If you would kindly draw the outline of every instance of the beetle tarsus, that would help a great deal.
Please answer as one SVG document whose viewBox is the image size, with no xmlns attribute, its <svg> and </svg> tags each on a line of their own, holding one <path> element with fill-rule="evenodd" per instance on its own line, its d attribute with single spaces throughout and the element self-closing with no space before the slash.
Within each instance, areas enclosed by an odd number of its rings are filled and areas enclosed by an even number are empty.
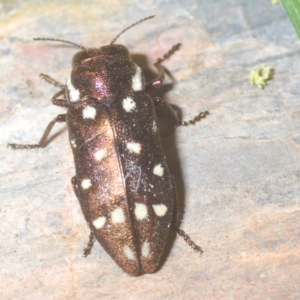
<svg viewBox="0 0 300 300">
<path fill-rule="evenodd" d="M 183 238 L 185 242 L 189 245 L 189 247 L 193 249 L 194 252 L 202 254 L 203 252 L 202 248 L 195 243 L 189 236 L 189 235 L 185 233 L 182 229 L 176 228 L 175 229 L 176 233 L 182 238 Z"/>
<path fill-rule="evenodd" d="M 87 257 L 90 254 L 94 244 L 95 240 L 95 238 L 92 232 L 91 232 L 89 236 L 89 240 L 86 246 L 83 251 L 83 257 Z"/>
<path fill-rule="evenodd" d="M 15 144 L 11 143 L 6 145 L 8 146 L 6 147 L 16 150 L 21 150 L 25 149 L 23 150 L 34 149 L 42 147 L 38 144 L 24 144 L 26 145 L 19 144 Z"/>
<path fill-rule="evenodd" d="M 8 144 L 8 148 L 9 147 L 16 150 L 21 150 L 26 149 L 24 150 L 31 149 L 42 148 L 46 146 L 47 144 L 47 140 L 50 133 L 56 122 L 57 123 L 66 122 L 66 114 L 60 114 L 49 123 L 44 132 L 38 144 L 27 144 L 23 145 L 19 144 Z"/>
<path fill-rule="evenodd" d="M 207 111 L 203 112 L 201 112 L 196 116 L 192 119 L 187 121 L 181 121 L 179 125 L 180 126 L 184 126 L 193 125 L 197 122 L 202 121 L 200 120 L 204 118 L 210 113 Z"/>
<path fill-rule="evenodd" d="M 170 57 L 170 56 L 174 54 L 174 52 L 178 51 L 181 46 L 182 46 L 181 43 L 177 43 L 179 44 L 174 45 L 168 52 L 164 54 L 162 58 L 158 58 L 156 62 L 156 64 L 159 64 Z"/>
<path fill-rule="evenodd" d="M 48 75 L 46 74 L 41 73 L 39 76 L 41 79 L 47 82 L 52 85 L 53 85 L 62 89 L 66 86 L 65 85 L 60 83 Z"/>
</svg>

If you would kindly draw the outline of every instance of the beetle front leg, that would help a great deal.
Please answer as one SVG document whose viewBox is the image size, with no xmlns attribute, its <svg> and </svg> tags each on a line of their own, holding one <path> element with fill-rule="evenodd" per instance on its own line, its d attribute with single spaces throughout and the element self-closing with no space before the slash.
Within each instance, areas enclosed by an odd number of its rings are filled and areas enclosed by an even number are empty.
<svg viewBox="0 0 300 300">
<path fill-rule="evenodd" d="M 145 91 L 147 92 L 152 89 L 155 88 L 159 88 L 162 84 L 164 80 L 165 76 L 165 73 L 164 68 L 160 63 L 156 62 L 154 65 L 158 70 L 158 77 L 147 83 L 146 83 L 145 87 Z"/>
<path fill-rule="evenodd" d="M 60 83 L 48 75 L 46 74 L 41 73 L 39 76 L 41 79 L 47 82 L 48 82 L 48 83 L 60 88 L 60 89 L 64 89 L 64 87 L 65 85 Z"/>
<path fill-rule="evenodd" d="M 54 95 L 51 100 L 54 105 L 62 107 L 69 107 L 69 103 L 68 99 L 60 99 L 57 98 L 63 94 L 65 95 L 65 98 L 67 97 L 66 94 L 66 88 L 64 84 L 62 84 L 51 77 L 49 75 L 41 73 L 39 76 L 40 76 L 40 78 L 50 84 L 60 88 L 61 90 Z"/>
<path fill-rule="evenodd" d="M 8 144 L 8 147 L 19 150 L 20 149 L 30 149 L 41 148 L 45 147 L 47 143 L 47 139 L 49 135 L 55 124 L 55 123 L 59 123 L 66 122 L 66 114 L 60 114 L 49 123 L 44 132 L 38 144 L 27 144 L 23 145 L 19 144 Z"/>
<path fill-rule="evenodd" d="M 145 90 L 148 91 L 154 88 L 157 88 L 161 86 L 164 80 L 165 76 L 165 72 L 164 68 L 161 64 L 162 62 L 168 58 L 176 51 L 180 48 L 181 44 L 179 43 L 175 45 L 168 51 L 168 52 L 164 54 L 162 58 L 157 59 L 157 60 L 154 65 L 158 70 L 158 77 L 155 79 L 147 83 L 146 82 Z"/>
<path fill-rule="evenodd" d="M 63 99 L 61 99 L 57 98 L 63 94 L 65 94 L 65 88 L 61 90 L 55 94 L 54 95 L 51 100 L 54 105 L 67 108 L 69 107 L 69 100 Z"/>
</svg>

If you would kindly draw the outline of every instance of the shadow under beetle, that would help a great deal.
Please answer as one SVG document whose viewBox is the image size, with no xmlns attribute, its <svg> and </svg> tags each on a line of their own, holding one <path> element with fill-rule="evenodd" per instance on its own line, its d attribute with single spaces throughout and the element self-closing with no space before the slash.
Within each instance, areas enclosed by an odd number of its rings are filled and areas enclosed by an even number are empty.
<svg viewBox="0 0 300 300">
<path fill-rule="evenodd" d="M 135 23 L 125 29 L 113 39 L 109 45 L 98 48 L 86 48 L 71 42 L 57 39 L 39 38 L 37 40 L 61 41 L 83 49 L 73 57 L 71 76 L 67 80 L 66 85 L 62 85 L 46 75 L 40 75 L 47 81 L 62 89 L 52 97 L 52 104 L 67 108 L 67 113 L 59 115 L 50 122 L 38 144 L 29 145 L 9 144 L 12 149 L 30 149 L 46 147 L 47 139 L 55 123 L 66 122 L 68 127 L 70 144 L 74 155 L 76 174 L 72 179 L 73 188 L 91 230 L 90 239 L 84 254 L 89 254 L 95 238 L 120 267 L 129 274 L 136 275 L 153 272 L 157 269 L 171 227 L 176 196 L 174 183 L 168 168 L 161 144 L 155 110 L 155 106 L 161 106 L 168 114 L 170 120 L 175 126 L 193 124 L 206 116 L 207 112 L 198 114 L 192 121 L 180 122 L 170 105 L 160 98 L 151 98 L 146 92 L 162 85 L 165 74 L 161 63 L 180 47 L 179 43 L 160 59 L 156 61 L 155 66 L 158 70 L 158 77 L 146 84 L 141 69 L 132 60 L 129 52 L 126 47 L 114 43 L 119 36 L 130 28 L 155 16 L 150 16 Z M 176 232 L 197 252 L 203 253 L 201 248 L 192 241 L 184 231 L 175 228 Z"/>
</svg>

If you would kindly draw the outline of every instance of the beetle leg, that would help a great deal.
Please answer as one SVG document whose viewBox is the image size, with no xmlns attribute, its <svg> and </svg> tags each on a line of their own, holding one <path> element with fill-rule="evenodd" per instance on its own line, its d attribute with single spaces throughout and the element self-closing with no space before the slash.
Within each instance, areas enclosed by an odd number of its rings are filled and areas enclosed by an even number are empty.
<svg viewBox="0 0 300 300">
<path fill-rule="evenodd" d="M 57 98 L 63 94 L 65 94 L 65 88 L 59 91 L 60 92 L 55 93 L 51 100 L 53 104 L 57 106 L 64 107 L 68 108 L 69 106 L 69 101 L 65 99 L 59 99 Z"/>
<path fill-rule="evenodd" d="M 164 54 L 162 58 L 157 59 L 157 60 L 154 65 L 158 70 L 158 77 L 155 79 L 147 83 L 146 82 L 145 90 L 148 91 L 154 88 L 157 88 L 161 86 L 164 80 L 165 76 L 165 72 L 164 68 L 161 64 L 162 62 L 168 58 L 176 51 L 180 48 L 181 44 L 179 43 L 175 45 L 168 51 L 168 52 Z"/>
<path fill-rule="evenodd" d="M 83 256 L 86 257 L 90 254 L 94 244 L 95 240 L 95 238 L 92 232 L 90 232 L 89 239 L 89 240 L 86 246 L 83 251 Z"/>
<path fill-rule="evenodd" d="M 203 112 L 201 112 L 192 119 L 187 121 L 180 121 L 179 126 L 187 126 L 191 124 L 193 125 L 197 122 L 202 121 L 200 120 L 204 118 L 210 113 L 207 111 Z"/>
<path fill-rule="evenodd" d="M 92 248 L 95 241 L 95 238 L 92 232 L 90 232 L 89 239 L 89 240 L 86 246 L 83 251 L 83 256 L 86 257 L 91 253 Z M 78 199 L 78 190 L 77 177 L 75 176 L 73 176 L 71 180 L 72 186 L 75 193 Z"/>
<path fill-rule="evenodd" d="M 61 90 L 54 95 L 51 100 L 53 104 L 59 106 L 64 107 L 68 107 L 69 105 L 69 101 L 65 99 L 58 99 L 58 97 L 65 93 L 65 85 L 60 83 L 48 75 L 44 74 L 40 74 L 39 76 L 45 81 L 48 82 L 48 83 L 60 88 Z"/>
<path fill-rule="evenodd" d="M 189 236 L 186 232 L 176 227 L 175 226 L 175 230 L 178 235 L 179 236 L 184 239 L 184 240 L 188 245 L 188 246 L 194 250 L 194 252 L 202 254 L 203 252 L 202 248 L 195 243 Z"/>
<path fill-rule="evenodd" d="M 197 122 L 201 121 L 201 119 L 205 118 L 209 113 L 208 111 L 202 112 L 201 112 L 196 116 L 192 119 L 187 121 L 179 121 L 179 120 L 174 110 L 171 105 L 162 99 L 157 97 L 153 99 L 153 100 L 155 104 L 156 105 L 160 106 L 166 110 L 164 111 L 167 111 L 171 119 L 175 126 L 187 126 L 191 124 L 193 125 Z"/>
<path fill-rule="evenodd" d="M 179 237 L 183 238 L 184 240 L 188 245 L 191 248 L 196 252 L 202 254 L 203 252 L 202 248 L 195 243 L 189 236 L 186 232 L 181 229 L 175 224 L 173 227 Z M 177 210 L 178 204 L 178 199 L 177 195 L 176 188 L 173 176 L 172 177 L 173 189 L 176 208 L 176 209 L 173 210 L 177 212 L 178 215 L 178 208 Z"/>
<path fill-rule="evenodd" d="M 146 92 L 154 88 L 159 88 L 162 84 L 164 80 L 165 76 L 165 73 L 164 68 L 160 63 L 156 62 L 154 65 L 158 70 L 158 77 L 147 83 L 146 82 L 145 89 Z"/>
<path fill-rule="evenodd" d="M 60 88 L 60 89 L 64 89 L 64 87 L 65 85 L 60 83 L 52 78 L 48 75 L 41 73 L 39 76 L 41 79 L 47 82 L 48 82 L 48 83 Z"/>
<path fill-rule="evenodd" d="M 168 114 L 175 126 L 177 126 L 181 125 L 179 120 L 173 109 L 170 104 L 163 100 L 163 99 L 156 97 L 154 99 L 153 97 L 154 104 L 163 108 Z"/>
<path fill-rule="evenodd" d="M 164 80 L 165 75 L 165 71 L 163 65 L 162 67 L 161 63 L 168 58 L 176 51 L 180 48 L 181 44 L 179 43 L 175 45 L 165 54 L 164 54 L 162 58 L 157 59 L 156 63 L 154 64 L 155 66 L 158 70 L 158 77 L 150 82 L 146 83 L 145 90 L 148 91 L 152 89 L 153 88 L 157 88 L 161 86 Z M 208 111 L 202 112 L 201 112 L 192 119 L 187 121 L 179 121 L 173 109 L 168 103 L 161 99 L 157 98 L 154 99 L 156 105 L 157 104 L 163 106 L 168 111 L 171 118 L 176 126 L 187 126 L 191 124 L 194 124 L 204 118 L 209 114 Z"/>
<path fill-rule="evenodd" d="M 48 83 L 60 88 L 61 90 L 54 95 L 51 100 L 53 104 L 59 106 L 64 107 L 68 107 L 70 102 L 64 99 L 58 99 L 58 96 L 65 94 L 65 85 L 60 83 L 48 75 L 42 73 L 39 75 L 44 81 L 48 82 Z"/>
<path fill-rule="evenodd" d="M 75 193 L 78 199 L 78 192 L 77 177 L 75 176 L 73 176 L 71 180 L 72 186 Z"/>
<path fill-rule="evenodd" d="M 44 132 L 38 144 L 27 144 L 23 145 L 19 144 L 8 144 L 8 147 L 19 150 L 20 149 L 30 149 L 41 148 L 45 147 L 47 143 L 47 139 L 49 135 L 55 124 L 55 123 L 59 123 L 66 122 L 66 114 L 60 114 L 49 123 Z"/>
</svg>

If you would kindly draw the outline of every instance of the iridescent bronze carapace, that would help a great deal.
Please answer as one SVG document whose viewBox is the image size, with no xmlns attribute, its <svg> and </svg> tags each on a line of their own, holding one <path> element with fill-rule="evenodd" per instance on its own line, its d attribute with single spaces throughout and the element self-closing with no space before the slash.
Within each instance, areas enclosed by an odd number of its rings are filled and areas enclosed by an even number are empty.
<svg viewBox="0 0 300 300">
<path fill-rule="evenodd" d="M 153 101 L 145 91 L 144 79 L 140 68 L 133 63 L 127 49 L 121 45 L 109 45 L 101 48 L 81 51 L 73 58 L 73 70 L 67 85 L 69 102 L 69 106 L 66 119 L 69 131 L 70 143 L 73 151 L 76 170 L 76 175 L 73 180 L 74 189 L 79 200 L 85 217 L 95 237 L 120 267 L 126 272 L 133 275 L 153 272 L 157 267 L 164 248 L 171 224 L 174 201 L 174 193 L 172 181 L 161 145 Z"/>
<path fill-rule="evenodd" d="M 65 85 L 60 84 L 45 74 L 41 77 L 62 89 L 52 97 L 52 104 L 67 108 L 67 113 L 59 115 L 50 122 L 38 144 L 29 145 L 9 144 L 12 149 L 29 149 L 43 147 L 47 144 L 47 138 L 56 122 L 67 122 L 70 143 L 73 152 L 76 170 L 76 174 L 72 179 L 73 188 L 80 202 L 82 210 L 91 230 L 90 240 L 87 250 L 91 249 L 94 236 L 118 265 L 126 272 L 132 275 L 139 275 L 153 272 L 157 269 L 170 230 L 176 194 L 161 144 L 154 106 L 159 105 L 164 109 L 174 125 L 186 125 L 195 123 L 207 114 L 201 113 L 189 122 L 179 122 L 172 108 L 164 100 L 157 98 L 152 99 L 146 92 L 162 85 L 164 78 L 164 69 L 160 63 L 178 49 L 179 43 L 155 63 L 159 77 L 146 84 L 141 69 L 132 60 L 129 52 L 124 46 L 113 44 L 118 36 L 109 45 L 96 49 L 87 49 L 72 42 L 62 41 L 83 49 L 74 56 L 72 72 Z M 194 244 L 183 231 L 177 231 L 193 249 L 201 253 L 201 248 Z M 151 16 L 133 24 L 121 32 L 122 33 L 133 26 L 152 17 Z M 42 40 L 63 41 L 55 39 L 38 39 Z"/>
</svg>

